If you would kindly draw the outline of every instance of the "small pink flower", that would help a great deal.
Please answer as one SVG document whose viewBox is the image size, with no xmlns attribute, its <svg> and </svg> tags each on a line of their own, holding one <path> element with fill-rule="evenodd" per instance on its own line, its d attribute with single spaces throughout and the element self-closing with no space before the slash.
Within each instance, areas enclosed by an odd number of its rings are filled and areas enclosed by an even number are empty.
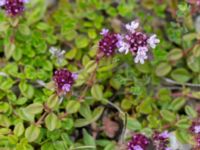
<svg viewBox="0 0 200 150">
<path fill-rule="evenodd" d="M 132 140 L 128 142 L 128 146 L 127 144 L 128 148 L 128 150 L 146 150 L 146 148 L 147 148 L 149 143 L 151 142 L 149 140 L 145 135 L 141 134 L 135 134 L 132 138 Z"/>
<path fill-rule="evenodd" d="M 0 6 L 4 6 L 6 2 L 6 0 L 0 0 Z"/>
<path fill-rule="evenodd" d="M 147 42 L 150 46 L 150 47 L 154 49 L 156 46 L 160 41 L 160 40 L 156 38 L 157 34 L 156 36 L 155 34 L 151 36 L 147 41 Z"/>
<path fill-rule="evenodd" d="M 25 3 L 31 2 L 30 1 L 30 0 L 21 0 Z"/>
<path fill-rule="evenodd" d="M 148 51 L 147 47 L 139 47 L 139 48 L 136 55 L 135 60 L 134 58 L 135 63 L 141 62 L 139 63 L 144 64 L 144 61 L 148 58 L 146 52 Z"/>
<path fill-rule="evenodd" d="M 104 35 L 108 34 L 109 30 L 104 28 L 103 28 L 101 32 L 100 31 L 100 35 L 106 36 Z"/>
<path fill-rule="evenodd" d="M 144 150 L 141 146 L 137 145 L 133 147 L 133 150 Z"/>
<path fill-rule="evenodd" d="M 126 55 L 129 51 L 130 45 L 123 41 L 120 41 L 119 44 L 119 49 L 118 49 L 120 53 L 123 53 L 123 51 Z"/>
<path fill-rule="evenodd" d="M 72 73 L 72 76 L 74 80 L 77 80 L 78 76 L 78 74 L 76 73 Z"/>
<path fill-rule="evenodd" d="M 115 53 L 116 48 L 117 50 L 118 40 L 119 36 L 117 34 L 109 32 L 106 32 L 109 30 L 103 29 L 102 31 L 103 37 L 99 42 L 99 52 L 102 53 L 103 53 L 103 55 L 108 57 L 114 55 Z"/>
<path fill-rule="evenodd" d="M 63 94 L 64 92 L 64 94 L 70 91 L 72 86 L 75 82 L 77 75 L 75 75 L 75 74 L 71 72 L 66 69 L 58 69 L 60 70 L 56 70 L 54 73 L 53 79 L 55 83 L 56 89 L 58 94 Z"/>
<path fill-rule="evenodd" d="M 62 90 L 65 92 L 69 92 L 71 88 L 71 85 L 69 84 L 65 84 L 62 86 Z"/>
<path fill-rule="evenodd" d="M 197 134 L 199 134 L 200 132 L 200 125 L 194 127 L 194 132 Z"/>
<path fill-rule="evenodd" d="M 139 26 L 139 22 L 137 21 L 133 21 L 129 24 L 126 24 L 125 26 L 127 30 L 128 30 L 132 33 L 136 32 L 135 31 Z"/>
<path fill-rule="evenodd" d="M 159 136 L 163 138 L 169 138 L 169 134 L 168 131 L 165 131 L 159 134 Z"/>
</svg>

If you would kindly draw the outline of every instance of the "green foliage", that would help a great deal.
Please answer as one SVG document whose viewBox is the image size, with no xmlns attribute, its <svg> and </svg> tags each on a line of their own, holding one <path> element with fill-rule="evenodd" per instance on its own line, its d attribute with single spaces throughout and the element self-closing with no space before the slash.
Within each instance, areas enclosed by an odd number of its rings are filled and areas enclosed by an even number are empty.
<svg viewBox="0 0 200 150">
<path fill-rule="evenodd" d="M 53 1 L 45 0 L 30 0 L 23 15 L 15 17 L 8 17 L 2 9 L 0 13 L 0 137 L 0 149 L 23 150 L 39 149 L 44 150 L 74 150 L 78 149 L 109 150 L 117 149 L 119 144 L 125 139 L 129 139 L 129 135 L 133 132 L 139 132 L 144 133 L 150 137 L 155 130 L 160 131 L 167 129 L 174 132 L 178 140 L 183 143 L 192 143 L 192 138 L 188 131 L 192 121 L 198 116 L 195 105 L 200 98 L 198 89 L 200 84 L 200 53 L 199 34 L 194 23 L 193 16 L 190 5 L 186 2 L 177 3 L 171 0 L 159 2 L 152 0 L 143 0 L 139 2 L 135 0 L 78 0 L 74 1 L 68 0 Z M 135 64 L 131 55 L 123 55 L 117 54 L 112 57 L 102 58 L 97 61 L 98 43 L 100 39 L 100 32 L 102 28 L 108 28 L 114 32 L 124 32 L 124 23 L 134 20 L 135 18 L 139 19 L 141 28 L 150 34 L 155 33 L 161 41 L 158 46 L 152 52 L 153 58 L 142 64 Z M 73 72 L 78 72 L 78 77 L 72 91 L 62 96 L 57 93 L 52 77 L 54 69 L 65 68 Z M 60 59 L 52 55 L 49 50 L 53 46 L 64 51 L 63 61 L 59 62 Z M 117 129 L 112 138 L 108 137 L 110 123 L 114 129 L 115 124 Z M 106 118 L 111 121 L 105 122 Z"/>
</svg>

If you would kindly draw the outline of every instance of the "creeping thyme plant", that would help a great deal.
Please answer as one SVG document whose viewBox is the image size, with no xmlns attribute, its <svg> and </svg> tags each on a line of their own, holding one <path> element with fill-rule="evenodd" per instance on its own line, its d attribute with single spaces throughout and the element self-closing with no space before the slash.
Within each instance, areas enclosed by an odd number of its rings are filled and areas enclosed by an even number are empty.
<svg viewBox="0 0 200 150">
<path fill-rule="evenodd" d="M 200 150 L 200 21 L 200 0 L 195 0 L 0 0 L 0 137 L 0 150 L 84 150 Z"/>
</svg>

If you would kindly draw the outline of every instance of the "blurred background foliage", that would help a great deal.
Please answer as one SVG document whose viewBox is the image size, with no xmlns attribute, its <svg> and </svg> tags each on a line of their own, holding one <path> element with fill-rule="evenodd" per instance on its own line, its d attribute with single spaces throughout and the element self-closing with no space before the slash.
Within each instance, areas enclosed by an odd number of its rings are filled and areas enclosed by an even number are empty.
<svg viewBox="0 0 200 150">
<path fill-rule="evenodd" d="M 51 0 L 32 0 L 27 6 L 24 14 L 16 18 L 11 18 L 6 15 L 3 10 L 0 10 L 0 123 L 0 148 L 7 150 L 30 150 L 34 149 L 49 150 L 61 150 L 90 149 L 104 150 L 125 149 L 126 140 L 130 138 L 133 132 L 142 132 L 150 136 L 154 130 L 168 130 L 175 133 L 178 140 L 182 143 L 193 143 L 186 129 L 190 127 L 191 120 L 197 116 L 196 110 L 199 110 L 200 90 L 200 25 L 197 21 L 199 16 L 191 11 L 192 7 L 186 1 L 170 0 L 61 0 L 57 1 Z M 148 61 L 144 64 L 135 64 L 131 55 L 116 55 L 112 58 L 103 58 L 97 67 L 95 59 L 100 37 L 99 33 L 103 27 L 118 32 L 123 32 L 124 24 L 138 18 L 141 24 L 141 28 L 148 33 L 156 33 L 161 41 L 157 48 L 153 50 L 152 60 Z M 52 77 L 54 69 L 63 67 L 78 73 L 79 77 L 73 90 L 72 94 L 66 96 L 61 102 L 52 89 Z M 53 46 L 65 51 L 64 59 L 60 65 L 56 58 L 52 58 L 49 49 Z M 96 73 L 90 84 L 90 76 L 96 69 Z M 84 92 L 85 97 L 80 100 L 76 100 Z M 88 86 L 87 91 L 81 90 Z"/>
</svg>

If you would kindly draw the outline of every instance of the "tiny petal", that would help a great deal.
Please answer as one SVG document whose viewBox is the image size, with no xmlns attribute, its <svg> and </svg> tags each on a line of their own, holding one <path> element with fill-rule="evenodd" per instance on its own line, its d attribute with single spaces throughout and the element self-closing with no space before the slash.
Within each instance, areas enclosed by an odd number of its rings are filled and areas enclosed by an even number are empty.
<svg viewBox="0 0 200 150">
<path fill-rule="evenodd" d="M 106 36 L 104 35 L 108 34 L 109 30 L 104 28 L 103 28 L 101 32 L 100 33 L 100 34 Z"/>
<path fill-rule="evenodd" d="M 159 134 L 159 136 L 163 138 L 169 138 L 169 134 L 168 131 L 165 131 Z"/>
<path fill-rule="evenodd" d="M 155 34 L 151 36 L 147 41 L 147 42 L 150 46 L 150 47 L 154 49 L 159 42 L 160 44 L 160 40 L 156 38 L 157 34 L 156 36 Z"/>
<path fill-rule="evenodd" d="M 144 60 L 148 58 L 146 52 L 149 50 L 145 47 L 139 47 L 137 54 L 134 60 L 136 64 L 137 63 L 140 62 L 142 64 L 144 64 Z"/>
<path fill-rule="evenodd" d="M 6 0 L 0 0 L 0 6 L 4 6 L 6 2 Z"/>
<path fill-rule="evenodd" d="M 53 55 L 55 55 L 58 50 L 56 47 L 50 47 L 49 52 Z"/>
<path fill-rule="evenodd" d="M 25 3 L 29 3 L 31 1 L 29 0 L 21 0 Z"/>
<path fill-rule="evenodd" d="M 72 73 L 72 76 L 74 80 L 77 80 L 78 76 L 78 74 L 76 73 Z"/>
<path fill-rule="evenodd" d="M 139 26 L 139 22 L 135 21 L 133 21 L 129 24 L 126 24 L 125 26 L 127 30 L 128 30 L 132 33 L 136 32 L 135 31 L 135 28 L 136 30 Z"/>
<path fill-rule="evenodd" d="M 196 134 L 200 133 L 200 125 L 194 127 L 194 131 Z"/>
<path fill-rule="evenodd" d="M 141 146 L 137 145 L 133 147 L 133 150 L 143 150 L 143 148 Z"/>
<path fill-rule="evenodd" d="M 119 43 L 119 52 L 122 53 L 124 52 L 126 55 L 129 51 L 130 45 L 127 43 L 122 41 L 120 42 Z"/>
<path fill-rule="evenodd" d="M 62 88 L 63 91 L 68 92 L 70 91 L 71 87 L 71 85 L 69 84 L 64 84 Z"/>
<path fill-rule="evenodd" d="M 170 147 L 168 147 L 164 150 L 174 150 Z"/>
</svg>

